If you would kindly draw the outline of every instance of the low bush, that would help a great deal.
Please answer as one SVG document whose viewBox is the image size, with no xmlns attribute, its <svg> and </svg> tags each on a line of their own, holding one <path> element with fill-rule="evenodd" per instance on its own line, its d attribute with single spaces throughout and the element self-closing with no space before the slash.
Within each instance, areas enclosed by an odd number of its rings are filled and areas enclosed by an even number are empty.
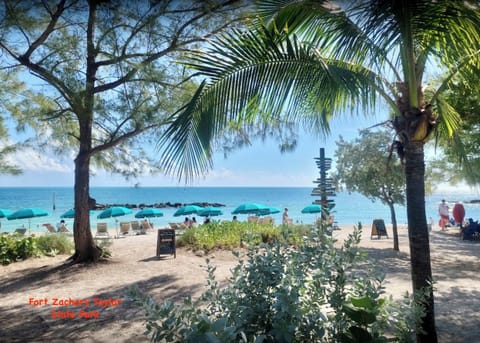
<svg viewBox="0 0 480 343">
<path fill-rule="evenodd" d="M 7 264 L 32 257 L 37 257 L 42 255 L 53 256 L 60 254 L 70 254 L 74 247 L 73 242 L 71 238 L 62 234 L 54 234 L 41 236 L 37 237 L 33 236 L 25 237 L 14 234 L 9 235 L 0 235 L 0 263 Z"/>
<path fill-rule="evenodd" d="M 43 254 L 52 256 L 58 254 L 69 254 L 73 252 L 74 246 L 72 239 L 64 234 L 57 233 L 59 234 L 51 234 L 40 236 L 36 238 L 38 247 L 42 252 Z"/>
<path fill-rule="evenodd" d="M 270 224 L 265 224 L 242 222 L 210 222 L 210 223 L 187 229 L 182 235 L 177 238 L 177 246 L 183 246 L 190 247 L 196 250 L 200 249 L 207 252 L 215 248 L 224 249 L 230 249 L 248 245 L 255 245 L 261 243 L 266 243 L 281 242 L 295 245 L 301 243 L 302 237 L 309 228 L 301 225 L 279 226 L 274 226 Z"/>
<path fill-rule="evenodd" d="M 17 261 L 26 259 L 30 257 L 37 256 L 41 256 L 41 250 L 38 248 L 36 238 L 31 236 L 29 237 L 22 237 L 15 234 L 10 235 L 0 235 L 0 262 L 3 264 L 9 264 Z"/>
<path fill-rule="evenodd" d="M 356 342 L 413 342 L 415 327 L 425 312 L 423 306 L 414 306 L 409 298 L 400 306 L 383 297 L 383 276 L 365 258 L 365 254 L 359 249 L 360 229 L 354 231 L 340 248 L 336 248 L 333 239 L 324 226 L 317 231 L 313 229 L 295 249 L 282 243 L 280 239 L 275 239 L 272 244 L 262 244 L 249 247 L 246 258 L 239 259 L 227 286 L 221 289 L 214 277 L 215 268 L 208 263 L 207 290 L 197 301 L 187 297 L 181 305 L 166 301 L 159 305 L 133 287 L 128 295 L 132 301 L 146 310 L 146 334 L 151 336 L 151 342 Z"/>
</svg>

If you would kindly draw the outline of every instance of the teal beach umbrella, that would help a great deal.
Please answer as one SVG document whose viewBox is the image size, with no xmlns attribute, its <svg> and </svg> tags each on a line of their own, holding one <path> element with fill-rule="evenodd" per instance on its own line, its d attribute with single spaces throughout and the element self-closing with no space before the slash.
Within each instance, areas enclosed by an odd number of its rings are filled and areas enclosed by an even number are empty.
<svg viewBox="0 0 480 343">
<path fill-rule="evenodd" d="M 208 207 L 201 210 L 197 213 L 200 216 L 205 217 L 222 215 L 223 213 L 221 210 L 215 207 Z"/>
<path fill-rule="evenodd" d="M 257 203 L 245 203 L 240 205 L 231 212 L 233 214 L 257 214 L 262 211 L 268 211 L 268 207 L 265 205 Z"/>
<path fill-rule="evenodd" d="M 311 204 L 302 209 L 301 213 L 307 214 L 316 213 L 321 213 L 322 211 L 322 207 L 319 205 L 315 204 Z"/>
<path fill-rule="evenodd" d="M 132 210 L 128 208 L 120 206 L 115 206 L 106 209 L 100 213 L 97 217 L 99 219 L 106 219 L 106 218 L 122 216 L 127 215 L 132 213 Z"/>
<path fill-rule="evenodd" d="M 266 209 L 262 209 L 257 212 L 256 214 L 260 216 L 269 215 L 279 213 L 281 212 L 280 209 L 279 209 L 275 207 L 267 207 Z"/>
<path fill-rule="evenodd" d="M 65 218 L 70 219 L 74 218 L 75 214 L 75 210 L 73 209 L 69 209 L 60 216 L 60 218 Z M 94 211 L 90 210 L 89 213 L 90 215 L 94 214 Z"/>
<path fill-rule="evenodd" d="M 28 224 L 28 228 L 30 232 L 30 219 L 33 218 L 38 217 L 47 216 L 50 214 L 46 211 L 41 209 L 35 208 L 25 208 L 14 212 L 6 217 L 8 220 L 29 219 Z"/>
<path fill-rule="evenodd" d="M 174 214 L 174 216 L 181 216 L 193 214 L 196 214 L 204 208 L 196 205 L 187 205 L 178 209 Z"/>
<path fill-rule="evenodd" d="M 155 208 L 145 208 L 135 214 L 135 218 L 143 218 L 162 217 L 163 215 L 163 214 L 159 209 Z"/>
<path fill-rule="evenodd" d="M 5 209 L 0 209 L 0 218 L 4 218 L 10 216 L 13 212 L 9 210 Z"/>
</svg>

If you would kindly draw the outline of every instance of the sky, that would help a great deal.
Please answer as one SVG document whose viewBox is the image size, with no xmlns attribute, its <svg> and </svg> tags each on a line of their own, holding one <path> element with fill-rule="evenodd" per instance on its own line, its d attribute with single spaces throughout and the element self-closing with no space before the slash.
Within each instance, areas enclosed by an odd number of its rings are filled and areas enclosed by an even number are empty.
<svg viewBox="0 0 480 343">
<path fill-rule="evenodd" d="M 311 134 L 303 133 L 299 136 L 298 146 L 293 152 L 281 153 L 276 142 L 272 140 L 263 141 L 255 141 L 252 145 L 233 152 L 226 158 L 221 154 L 215 154 L 214 159 L 214 167 L 207 176 L 195 179 L 189 186 L 233 186 L 237 187 L 250 186 L 289 187 L 310 187 L 319 175 L 319 171 L 313 158 L 320 156 L 320 148 L 324 148 L 326 157 L 334 159 L 335 147 L 335 141 L 341 136 L 349 140 L 356 138 L 359 129 L 366 128 L 387 119 L 374 116 L 362 117 L 346 115 L 334 120 L 331 124 L 331 133 L 327 138 L 316 137 Z M 32 187 L 36 186 L 49 187 L 59 186 L 66 187 L 73 187 L 73 175 L 74 167 L 73 162 L 55 156 L 45 157 L 38 152 L 29 150 L 20 152 L 12 156 L 12 161 L 21 167 L 24 173 L 20 176 L 14 176 L 0 175 L 0 187 Z M 92 175 L 90 184 L 92 187 L 111 186 L 132 186 L 138 184 L 145 187 L 183 186 L 186 184 L 166 175 L 143 176 L 136 179 L 126 180 L 122 177 L 101 171 L 97 171 Z"/>
<path fill-rule="evenodd" d="M 170 176 L 160 175 L 145 175 L 135 179 L 127 180 L 121 176 L 97 170 L 92 175 L 90 181 L 90 187 L 131 187 L 137 184 L 143 187 L 183 187 L 187 186 L 198 187 L 315 187 L 314 181 L 319 177 L 319 171 L 313 159 L 320 156 L 320 148 L 324 148 L 326 157 L 332 158 L 332 169 L 335 169 L 335 158 L 336 142 L 340 135 L 346 140 L 350 141 L 358 137 L 358 130 L 367 128 L 383 122 L 388 118 L 386 114 L 362 116 L 344 115 L 334 119 L 331 123 L 331 134 L 327 137 L 316 137 L 311 134 L 303 133 L 299 136 L 297 148 L 293 152 L 281 153 L 276 142 L 272 140 L 253 142 L 252 145 L 233 152 L 226 158 L 221 154 L 215 154 L 214 159 L 214 167 L 206 176 L 197 178 L 187 185 Z M 74 162 L 67 159 L 54 156 L 45 157 L 37 151 L 27 150 L 11 156 L 11 160 L 22 168 L 23 174 L 19 176 L 0 175 L 0 187 L 74 187 Z M 463 184 L 457 185 L 441 184 L 436 187 L 438 192 L 445 192 L 469 194 L 478 194 L 478 189 L 473 189 Z"/>
</svg>

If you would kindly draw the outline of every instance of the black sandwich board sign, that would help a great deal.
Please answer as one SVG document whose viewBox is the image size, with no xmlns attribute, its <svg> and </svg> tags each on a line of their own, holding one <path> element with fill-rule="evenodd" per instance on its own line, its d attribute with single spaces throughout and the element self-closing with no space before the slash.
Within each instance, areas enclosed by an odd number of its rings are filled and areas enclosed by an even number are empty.
<svg viewBox="0 0 480 343">
<path fill-rule="evenodd" d="M 373 219 L 371 234 L 371 240 L 375 235 L 379 240 L 382 236 L 386 236 L 388 239 L 388 235 L 386 229 L 385 224 L 383 219 L 375 219 L 374 221 Z"/>
</svg>

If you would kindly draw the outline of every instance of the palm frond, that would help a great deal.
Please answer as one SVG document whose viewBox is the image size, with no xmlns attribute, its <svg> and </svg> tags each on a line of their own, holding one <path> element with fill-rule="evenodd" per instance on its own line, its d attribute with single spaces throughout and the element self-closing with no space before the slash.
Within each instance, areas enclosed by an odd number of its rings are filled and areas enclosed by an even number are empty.
<svg viewBox="0 0 480 343">
<path fill-rule="evenodd" d="M 376 95 L 372 83 L 377 82 L 376 75 L 367 69 L 357 65 L 324 58 L 312 47 L 301 44 L 295 36 L 290 37 L 283 32 L 276 32 L 264 27 L 259 31 L 255 30 L 247 32 L 238 31 L 225 35 L 213 44 L 207 53 L 199 53 L 193 56 L 191 64 L 200 75 L 208 77 L 208 83 L 203 83 L 192 101 L 173 118 L 173 123 L 163 136 L 161 142 L 166 171 L 181 176 L 192 177 L 208 170 L 211 151 L 210 143 L 212 138 L 221 133 L 230 121 L 253 123 L 259 116 L 263 120 L 302 121 L 307 126 L 324 133 L 328 132 L 328 120 L 333 114 L 358 105 L 366 107 L 374 105 Z M 196 165 L 188 167 L 192 162 Z"/>
</svg>

